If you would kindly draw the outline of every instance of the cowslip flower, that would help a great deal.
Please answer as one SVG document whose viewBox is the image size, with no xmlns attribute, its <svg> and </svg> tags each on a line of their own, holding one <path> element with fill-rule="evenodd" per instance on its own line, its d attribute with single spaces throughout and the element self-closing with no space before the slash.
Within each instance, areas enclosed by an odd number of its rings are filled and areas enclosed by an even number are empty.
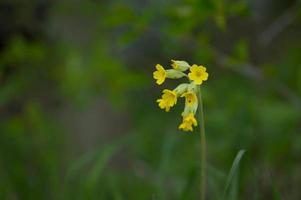
<svg viewBox="0 0 301 200">
<path fill-rule="evenodd" d="M 197 127 L 197 122 L 195 118 L 195 115 L 198 108 L 198 98 L 197 94 L 199 85 L 208 79 L 208 74 L 205 67 L 196 65 L 195 64 L 191 66 L 185 61 L 177 60 L 171 60 L 171 65 L 173 69 L 165 70 L 163 66 L 159 64 L 156 65 L 156 70 L 153 74 L 154 79 L 155 79 L 157 84 L 160 85 L 164 83 L 167 78 L 173 79 L 177 79 L 185 77 L 188 78 L 189 82 L 180 84 L 174 90 L 164 89 L 163 92 L 162 97 L 157 100 L 159 107 L 167 112 L 169 112 L 172 107 L 175 106 L 179 97 L 185 98 L 185 107 L 182 113 L 182 122 L 178 128 L 184 131 L 193 131 L 193 126 Z M 191 72 L 187 74 L 185 73 L 188 69 Z"/>
<path fill-rule="evenodd" d="M 192 90 L 193 91 L 189 91 L 183 94 L 181 97 L 185 97 L 185 106 L 184 110 L 182 114 L 183 120 L 182 124 L 179 127 L 179 129 L 181 129 L 185 131 L 193 131 L 192 125 L 197 126 L 197 123 L 194 117 L 198 107 L 198 100 L 195 92 Z"/>
<path fill-rule="evenodd" d="M 198 100 L 195 92 L 189 91 L 185 93 L 181 96 L 184 97 L 185 97 L 185 105 L 190 106 L 188 107 L 193 107 L 193 106 L 197 105 Z"/>
<path fill-rule="evenodd" d="M 197 126 L 197 120 L 195 118 L 193 113 L 188 114 L 187 116 L 183 116 L 183 122 L 179 125 L 179 129 L 186 131 L 193 131 L 193 126 Z"/>
<path fill-rule="evenodd" d="M 161 109 L 165 109 L 166 112 L 169 112 L 171 107 L 173 107 L 177 102 L 177 98 L 183 94 L 185 92 L 189 85 L 184 83 L 185 84 L 181 84 L 173 90 L 164 89 L 163 92 L 161 99 L 158 99 L 157 101 Z"/>
<path fill-rule="evenodd" d="M 188 75 L 189 79 L 195 83 L 197 85 L 201 85 L 202 83 L 208 79 L 208 73 L 206 72 L 206 68 L 202 66 L 193 65 L 190 69 L 190 73 Z"/>
<path fill-rule="evenodd" d="M 173 91 L 166 89 L 162 91 L 164 92 L 163 93 L 162 98 L 157 100 L 158 104 L 159 102 L 159 107 L 166 110 L 166 112 L 169 112 L 170 108 L 174 106 L 177 102 L 177 94 Z"/>
<path fill-rule="evenodd" d="M 166 76 L 166 72 L 162 65 L 158 64 L 156 66 L 157 72 L 156 70 L 153 74 L 154 79 L 158 80 L 155 82 L 159 85 L 163 84 L 164 80 L 165 82 Z"/>
<path fill-rule="evenodd" d="M 153 74 L 153 78 L 156 79 L 156 83 L 159 85 L 163 84 L 166 78 L 174 79 L 178 79 L 183 77 L 186 76 L 188 76 L 179 70 L 171 69 L 165 70 L 163 66 L 159 64 L 156 65 L 156 70 Z"/>
</svg>

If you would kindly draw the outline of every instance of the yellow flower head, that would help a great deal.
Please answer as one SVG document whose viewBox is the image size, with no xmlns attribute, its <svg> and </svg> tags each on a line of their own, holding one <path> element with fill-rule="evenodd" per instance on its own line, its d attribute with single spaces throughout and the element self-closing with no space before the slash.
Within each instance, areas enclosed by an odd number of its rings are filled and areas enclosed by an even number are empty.
<svg viewBox="0 0 301 200">
<path fill-rule="evenodd" d="M 178 128 L 181 130 L 186 131 L 193 131 L 192 123 L 191 123 L 187 121 L 183 121 L 179 126 Z"/>
<path fill-rule="evenodd" d="M 190 73 L 188 75 L 189 79 L 193 81 L 197 85 L 201 85 L 203 81 L 206 81 L 207 80 L 209 75 L 208 74 L 206 71 L 206 68 L 202 66 L 198 66 L 194 64 L 190 69 Z"/>
<path fill-rule="evenodd" d="M 180 125 L 179 128 L 180 130 L 189 131 L 193 131 L 193 126 L 197 126 L 197 120 L 195 118 L 193 113 L 189 113 L 188 115 L 183 117 L 183 121 Z"/>
<path fill-rule="evenodd" d="M 176 92 L 166 89 L 162 91 L 164 92 L 163 93 L 162 98 L 157 100 L 158 104 L 159 102 L 159 107 L 166 110 L 166 112 L 169 112 L 170 108 L 174 106 L 177 102 L 177 96 Z"/>
<path fill-rule="evenodd" d="M 156 83 L 159 85 L 163 84 L 166 78 L 166 70 L 161 66 L 163 65 L 157 64 L 156 66 L 156 70 L 153 74 L 153 78 L 157 80 Z"/>
<path fill-rule="evenodd" d="M 185 105 L 184 110 L 181 115 L 182 117 L 182 122 L 179 126 L 179 129 L 186 131 L 193 131 L 193 127 L 197 126 L 197 122 L 195 118 L 195 115 L 199 105 L 199 98 L 201 98 L 200 87 L 201 84 L 208 79 L 208 74 L 205 67 L 196 65 L 189 66 L 191 65 L 185 61 L 179 60 L 171 60 L 171 64 L 172 68 L 166 70 L 159 64 L 156 65 L 156 70 L 153 74 L 154 79 L 155 79 L 157 84 L 160 85 L 164 83 L 166 79 L 174 79 L 187 78 L 190 80 L 186 83 L 182 83 L 178 85 L 175 89 L 171 90 L 166 89 L 164 90 L 161 98 L 157 100 L 158 106 L 167 112 L 177 103 L 177 97 L 185 97 Z M 189 73 L 185 72 L 189 69 Z"/>
</svg>

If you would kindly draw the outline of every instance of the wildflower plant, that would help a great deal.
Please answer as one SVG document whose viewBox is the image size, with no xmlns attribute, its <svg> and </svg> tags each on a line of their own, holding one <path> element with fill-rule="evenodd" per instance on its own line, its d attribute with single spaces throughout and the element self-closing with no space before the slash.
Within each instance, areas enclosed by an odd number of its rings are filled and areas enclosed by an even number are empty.
<svg viewBox="0 0 301 200">
<path fill-rule="evenodd" d="M 188 78 L 188 82 L 179 84 L 176 88 L 172 90 L 168 89 L 164 89 L 163 93 L 161 98 L 157 100 L 159 107 L 167 112 L 169 112 L 171 108 L 177 104 L 178 98 L 185 98 L 185 105 L 184 110 L 182 113 L 182 121 L 178 128 L 184 131 L 193 131 L 193 127 L 197 127 L 198 123 L 195 117 L 198 109 L 199 113 L 200 135 L 201 155 L 200 153 L 201 169 L 200 178 L 201 182 L 200 187 L 200 191 L 201 199 L 204 200 L 206 199 L 206 142 L 204 122 L 203 106 L 202 102 L 200 86 L 207 80 L 209 75 L 206 70 L 204 66 L 193 64 L 192 66 L 185 61 L 175 60 L 171 60 L 172 69 L 164 69 L 163 65 L 157 64 L 156 66 L 156 70 L 153 74 L 153 77 L 158 85 L 163 84 L 167 78 L 172 79 Z"/>
<path fill-rule="evenodd" d="M 161 98 L 157 100 L 159 107 L 167 112 L 169 112 L 172 107 L 176 105 L 178 98 L 185 98 L 185 107 L 182 113 L 182 122 L 179 126 L 179 129 L 185 131 L 193 131 L 193 127 L 195 127 L 198 125 L 197 121 L 195 117 L 199 104 L 199 100 L 198 95 L 200 98 L 200 92 L 199 87 L 202 83 L 208 79 L 208 74 L 205 67 L 200 65 L 193 64 L 192 66 L 185 61 L 175 60 L 171 60 L 172 69 L 164 69 L 163 65 L 157 64 L 156 66 L 156 70 L 153 74 L 153 77 L 158 85 L 163 84 L 167 78 L 174 79 L 187 78 L 189 82 L 179 84 L 176 88 L 172 90 L 168 89 L 164 89 L 163 93 Z M 185 72 L 190 71 L 187 73 Z"/>
<path fill-rule="evenodd" d="M 184 109 L 182 113 L 182 121 L 180 125 L 179 124 L 179 129 L 185 131 L 193 131 L 193 127 L 200 126 L 200 170 L 200 200 L 206 200 L 206 196 L 207 164 L 206 159 L 207 155 L 206 150 L 206 141 L 205 128 L 203 107 L 201 91 L 201 86 L 205 80 L 206 82 L 209 75 L 204 66 L 200 65 L 193 64 L 192 66 L 185 61 L 171 60 L 172 69 L 164 69 L 163 65 L 157 64 L 156 66 L 156 70 L 153 74 L 153 77 L 158 85 L 163 84 L 167 78 L 174 79 L 187 78 L 188 82 L 179 84 L 176 88 L 172 90 L 168 89 L 164 89 L 163 93 L 161 98 L 157 100 L 159 107 L 167 112 L 169 112 L 171 108 L 177 104 L 178 98 L 185 98 L 185 105 Z M 222 195 L 222 200 L 226 196 L 229 186 L 233 178 L 233 176 L 243 155 L 246 150 L 240 150 L 237 155 L 233 163 L 229 174 L 227 180 L 226 185 L 224 191 Z M 196 120 L 196 112 L 198 111 L 198 120 Z"/>
</svg>

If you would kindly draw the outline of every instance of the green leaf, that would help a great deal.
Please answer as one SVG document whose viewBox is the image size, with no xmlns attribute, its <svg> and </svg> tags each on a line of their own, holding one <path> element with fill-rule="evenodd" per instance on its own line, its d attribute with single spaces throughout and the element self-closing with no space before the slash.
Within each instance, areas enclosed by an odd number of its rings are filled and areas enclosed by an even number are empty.
<svg viewBox="0 0 301 200">
<path fill-rule="evenodd" d="M 239 167 L 239 164 L 245 152 L 245 150 L 240 150 L 236 156 L 229 173 L 228 176 L 226 183 L 226 185 L 224 189 L 223 196 L 222 200 L 223 199 L 224 199 L 227 193 L 229 187 L 232 183 L 234 179 L 235 174 L 236 174 Z"/>
</svg>

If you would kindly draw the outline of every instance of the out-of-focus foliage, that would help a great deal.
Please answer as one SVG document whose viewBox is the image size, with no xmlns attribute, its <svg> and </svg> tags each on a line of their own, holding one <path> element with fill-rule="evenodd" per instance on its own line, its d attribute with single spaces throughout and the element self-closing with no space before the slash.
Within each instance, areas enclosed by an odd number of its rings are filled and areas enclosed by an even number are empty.
<svg viewBox="0 0 301 200">
<path fill-rule="evenodd" d="M 182 109 L 178 106 L 167 115 L 159 111 L 155 101 L 160 95 L 151 78 L 155 63 L 164 63 L 166 67 L 171 59 L 184 59 L 190 62 L 205 65 L 210 73 L 210 78 L 203 87 L 206 129 L 208 141 L 208 199 L 218 199 L 222 196 L 233 159 L 240 149 L 247 150 L 227 191 L 226 199 L 300 199 L 301 168 L 300 164 L 301 142 L 300 126 L 301 92 L 301 76 L 300 1 L 235 0 L 170 0 L 140 1 L 136 0 L 104 1 L 24 1 L 0 1 L 0 199 L 197 199 L 199 190 L 199 136 L 197 131 L 191 134 L 182 133 L 174 128 L 180 123 L 178 116 Z M 167 82 L 161 89 L 175 87 Z"/>
</svg>

